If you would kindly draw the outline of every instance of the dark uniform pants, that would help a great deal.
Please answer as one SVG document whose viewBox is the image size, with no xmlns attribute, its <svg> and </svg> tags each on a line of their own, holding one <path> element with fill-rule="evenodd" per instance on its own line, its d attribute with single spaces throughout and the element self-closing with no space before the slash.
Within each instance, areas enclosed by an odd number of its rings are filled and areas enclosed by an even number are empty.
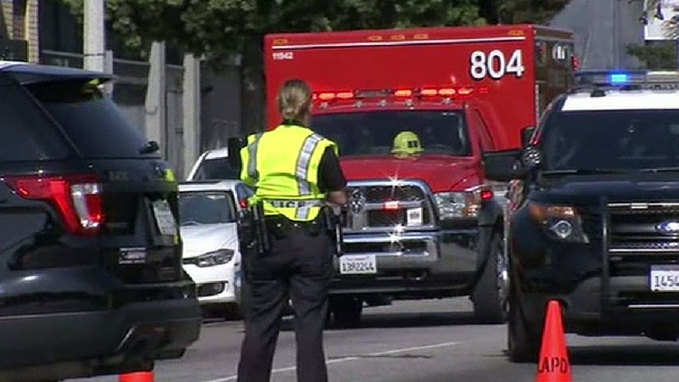
<svg viewBox="0 0 679 382">
<path fill-rule="evenodd" d="M 245 323 L 245 337 L 242 344 L 240 361 L 238 369 L 238 382 L 269 382 L 273 358 L 280 327 L 282 313 L 291 298 L 295 315 L 294 323 L 296 336 L 297 362 L 297 381 L 302 382 L 327 382 L 327 374 L 322 336 L 327 310 L 327 289 L 333 270 L 329 237 L 323 232 L 311 233 L 306 229 L 292 227 L 285 235 L 272 235 L 270 252 L 262 254 L 251 253 L 244 256 L 247 308 Z"/>
</svg>

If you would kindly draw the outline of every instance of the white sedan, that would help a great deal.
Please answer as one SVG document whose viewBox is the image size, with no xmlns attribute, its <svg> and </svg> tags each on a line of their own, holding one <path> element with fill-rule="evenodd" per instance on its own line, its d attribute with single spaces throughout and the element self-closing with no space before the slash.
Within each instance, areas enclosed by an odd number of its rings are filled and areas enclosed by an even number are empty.
<svg viewBox="0 0 679 382">
<path fill-rule="evenodd" d="M 247 199 L 252 193 L 241 181 L 224 181 L 183 183 L 179 185 L 180 229 L 183 242 L 183 267 L 196 284 L 199 303 L 209 310 L 216 310 L 230 318 L 238 316 L 237 285 L 239 281 L 241 258 L 239 247 L 237 228 L 237 213 L 247 206 Z"/>
</svg>

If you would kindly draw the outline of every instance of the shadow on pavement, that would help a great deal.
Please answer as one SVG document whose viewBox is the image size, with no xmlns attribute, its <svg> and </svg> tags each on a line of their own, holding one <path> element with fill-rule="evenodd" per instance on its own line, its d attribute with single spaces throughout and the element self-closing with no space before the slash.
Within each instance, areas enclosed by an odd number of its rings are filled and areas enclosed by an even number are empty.
<svg viewBox="0 0 679 382">
<path fill-rule="evenodd" d="M 459 325 L 471 325 L 476 323 L 472 312 L 463 312 L 433 313 L 377 313 L 365 314 L 362 318 L 358 326 L 350 328 L 337 327 L 331 324 L 326 330 L 342 330 L 368 328 L 398 328 L 429 327 Z M 283 319 L 281 330 L 294 330 L 293 316 L 288 316 Z"/>
<path fill-rule="evenodd" d="M 571 359 L 571 364 L 576 365 L 619 365 L 623 366 L 630 365 L 665 365 L 670 366 L 679 365 L 679 344 L 669 343 L 659 343 L 656 345 L 652 344 L 646 345 L 615 345 L 593 346 L 569 346 L 569 350 Z"/>
<path fill-rule="evenodd" d="M 368 314 L 364 315 L 359 326 L 361 328 L 389 328 L 412 327 L 427 327 L 457 325 L 470 325 L 476 323 L 472 312 L 448 312 L 444 313 L 438 312 L 436 313 L 390 313 Z"/>
</svg>

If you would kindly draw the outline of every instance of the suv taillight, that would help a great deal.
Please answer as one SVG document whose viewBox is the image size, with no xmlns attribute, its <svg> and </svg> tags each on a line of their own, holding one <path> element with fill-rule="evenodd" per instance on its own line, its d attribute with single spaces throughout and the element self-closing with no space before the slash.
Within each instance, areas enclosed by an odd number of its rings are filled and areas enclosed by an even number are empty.
<svg viewBox="0 0 679 382">
<path fill-rule="evenodd" d="M 55 206 L 63 219 L 67 230 L 71 233 L 81 235 L 92 235 L 98 233 L 105 219 L 101 193 L 102 186 L 93 175 L 61 175 L 59 176 L 10 176 L 4 177 L 5 182 L 13 188 L 18 195 L 25 199 L 44 200 Z"/>
</svg>

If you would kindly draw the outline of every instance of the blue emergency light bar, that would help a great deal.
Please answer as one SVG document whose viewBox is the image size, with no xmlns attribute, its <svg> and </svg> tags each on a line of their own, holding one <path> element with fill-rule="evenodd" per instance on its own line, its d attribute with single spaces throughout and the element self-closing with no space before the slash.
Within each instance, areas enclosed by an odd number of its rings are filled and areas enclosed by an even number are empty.
<svg viewBox="0 0 679 382">
<path fill-rule="evenodd" d="M 679 72 L 675 71 L 668 71 L 664 72 L 656 71 L 634 70 L 624 71 L 593 70 L 575 72 L 575 82 L 576 86 L 623 87 L 633 86 L 638 87 L 645 87 L 650 85 L 669 84 L 676 86 L 679 82 Z"/>
<path fill-rule="evenodd" d="M 625 73 L 613 73 L 609 75 L 609 77 L 610 83 L 615 85 L 616 84 L 624 84 L 628 83 L 629 79 L 627 74 Z"/>
</svg>

